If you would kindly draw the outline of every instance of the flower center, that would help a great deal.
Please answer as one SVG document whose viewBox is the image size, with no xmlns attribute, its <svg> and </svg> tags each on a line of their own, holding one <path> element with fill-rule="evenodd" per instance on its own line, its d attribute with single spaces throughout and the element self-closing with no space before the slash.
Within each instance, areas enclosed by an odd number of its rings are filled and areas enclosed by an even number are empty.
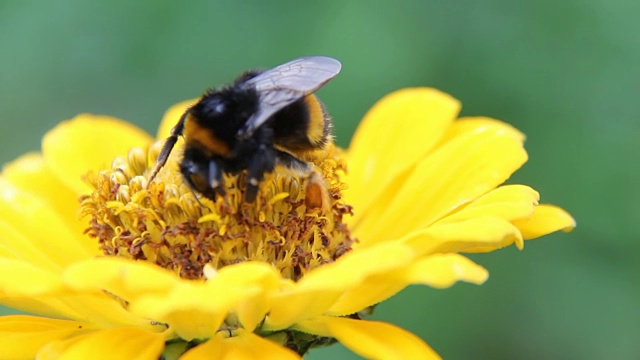
<svg viewBox="0 0 640 360">
<path fill-rule="evenodd" d="M 87 174 L 84 179 L 95 189 L 92 193 L 81 197 L 81 216 L 89 218 L 88 235 L 97 239 L 104 254 L 154 262 L 158 265 L 175 271 L 185 278 L 195 279 L 202 278 L 205 263 L 217 268 L 248 260 L 265 261 L 278 268 L 284 277 L 297 280 L 312 268 L 331 262 L 350 250 L 353 240 L 343 217 L 351 212 L 351 207 L 341 200 L 341 191 L 347 187 L 339 178 L 346 168 L 342 151 L 332 145 L 317 153 L 306 155 L 304 159 L 315 164 L 315 171 L 310 177 L 299 177 L 277 169 L 262 181 L 257 200 L 249 204 L 243 201 L 246 178 L 244 173 L 237 175 L 224 175 L 223 183 L 226 195 L 213 201 L 193 192 L 184 182 L 178 168 L 179 156 L 172 156 L 150 185 L 147 180 L 162 144 L 158 141 L 147 151 L 137 148 L 130 151 L 127 158 L 116 158 L 109 169 Z"/>
</svg>

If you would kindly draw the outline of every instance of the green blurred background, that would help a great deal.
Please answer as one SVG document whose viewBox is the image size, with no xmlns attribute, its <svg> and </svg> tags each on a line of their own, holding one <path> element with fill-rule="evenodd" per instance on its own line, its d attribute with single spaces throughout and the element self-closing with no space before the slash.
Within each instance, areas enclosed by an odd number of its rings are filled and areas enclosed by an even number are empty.
<svg viewBox="0 0 640 360">
<path fill-rule="evenodd" d="M 640 2 L 632 0 L 494 1 L 299 2 L 295 1 L 207 2 L 102 1 L 65 0 L 61 1 L 0 1 L 0 162 L 4 163 L 29 150 L 37 150 L 43 134 L 60 121 L 81 112 L 105 113 L 127 119 L 153 133 L 165 108 L 177 101 L 197 96 L 204 88 L 230 81 L 240 71 L 255 67 L 270 67 L 299 56 L 317 54 L 330 55 L 343 61 L 343 73 L 320 92 L 334 118 L 339 144 L 346 146 L 361 116 L 381 95 L 406 86 L 433 86 L 448 92 L 464 102 L 463 115 L 486 115 L 505 120 L 526 132 L 530 160 L 510 181 L 530 184 L 541 192 L 543 201 L 561 205 L 575 216 L 580 226 L 571 234 L 558 234 L 528 243 L 522 253 L 513 248 L 472 257 L 491 271 L 490 280 L 481 287 L 461 283 L 446 291 L 414 286 L 379 306 L 374 316 L 412 330 L 448 359 L 640 359 L 640 243 L 638 227 L 640 196 L 639 139 L 640 47 Z M 358 358 L 340 346 L 312 351 L 309 359 L 351 359 Z"/>
</svg>

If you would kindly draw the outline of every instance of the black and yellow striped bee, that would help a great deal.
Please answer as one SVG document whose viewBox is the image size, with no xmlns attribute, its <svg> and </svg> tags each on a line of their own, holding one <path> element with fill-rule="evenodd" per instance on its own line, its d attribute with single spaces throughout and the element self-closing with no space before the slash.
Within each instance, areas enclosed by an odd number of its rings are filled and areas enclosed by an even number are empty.
<svg viewBox="0 0 640 360">
<path fill-rule="evenodd" d="M 186 182 L 192 189 L 213 200 L 219 195 L 223 196 L 225 191 L 222 185 L 222 173 L 234 174 L 247 170 L 247 182 L 244 197 L 245 202 L 254 202 L 260 185 L 266 173 L 272 172 L 277 164 L 304 175 L 312 173 L 312 166 L 296 155 L 323 148 L 330 139 L 331 122 L 326 110 L 314 93 L 339 73 L 342 64 L 333 58 L 316 56 L 296 59 L 266 71 L 248 71 L 241 75 L 230 85 L 205 92 L 197 103 L 185 111 L 165 142 L 149 181 L 151 181 L 167 161 L 180 135 L 185 138 L 185 146 L 180 168 Z"/>
</svg>

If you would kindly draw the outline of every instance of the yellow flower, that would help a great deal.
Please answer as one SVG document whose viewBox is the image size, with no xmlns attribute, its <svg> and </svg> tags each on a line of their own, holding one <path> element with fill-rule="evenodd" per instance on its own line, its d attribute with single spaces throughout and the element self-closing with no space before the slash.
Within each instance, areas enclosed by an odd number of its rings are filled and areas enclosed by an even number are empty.
<svg viewBox="0 0 640 360">
<path fill-rule="evenodd" d="M 308 181 L 277 171 L 264 180 L 256 203 L 242 204 L 243 177 L 225 176 L 226 197 L 212 202 L 193 193 L 182 182 L 176 167 L 180 155 L 173 156 L 151 185 L 146 183 L 161 144 L 130 124 L 103 116 L 81 115 L 56 127 L 44 137 L 41 154 L 28 154 L 7 165 L 0 178 L 0 271 L 0 303 L 37 315 L 0 316 L 0 358 L 87 358 L 100 353 L 115 358 L 158 359 L 163 353 L 166 358 L 254 358 L 295 359 L 312 347 L 337 341 L 366 358 L 439 358 L 436 353 L 417 337 L 391 324 L 361 319 L 371 307 L 414 283 L 445 289 L 460 280 L 480 284 L 487 280 L 487 271 L 459 253 L 464 252 L 487 252 L 513 244 L 522 249 L 525 240 L 576 226 L 570 215 L 556 206 L 538 204 L 538 192 L 525 185 L 500 185 L 527 160 L 522 134 L 507 124 L 488 118 L 456 118 L 461 104 L 449 96 L 431 88 L 397 90 L 380 101 L 365 117 L 347 152 L 329 145 L 325 152 L 307 155 L 323 178 L 330 201 L 326 209 L 305 203 Z M 188 103 L 169 109 L 157 135 L 163 140 Z"/>
</svg>

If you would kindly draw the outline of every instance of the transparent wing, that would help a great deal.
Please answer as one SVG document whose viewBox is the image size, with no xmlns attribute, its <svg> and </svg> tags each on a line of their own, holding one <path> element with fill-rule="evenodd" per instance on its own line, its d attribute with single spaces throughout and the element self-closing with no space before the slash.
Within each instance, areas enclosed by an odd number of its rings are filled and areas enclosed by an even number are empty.
<svg viewBox="0 0 640 360">
<path fill-rule="evenodd" d="M 244 128 L 239 131 L 237 137 L 246 139 L 251 136 L 253 132 L 278 111 L 297 100 L 318 90 L 339 73 L 341 69 L 341 63 L 336 59 L 320 56 L 315 56 L 296 59 L 266 71 L 246 81 L 245 85 L 255 87 L 260 98 L 258 110 L 247 122 Z"/>
</svg>

